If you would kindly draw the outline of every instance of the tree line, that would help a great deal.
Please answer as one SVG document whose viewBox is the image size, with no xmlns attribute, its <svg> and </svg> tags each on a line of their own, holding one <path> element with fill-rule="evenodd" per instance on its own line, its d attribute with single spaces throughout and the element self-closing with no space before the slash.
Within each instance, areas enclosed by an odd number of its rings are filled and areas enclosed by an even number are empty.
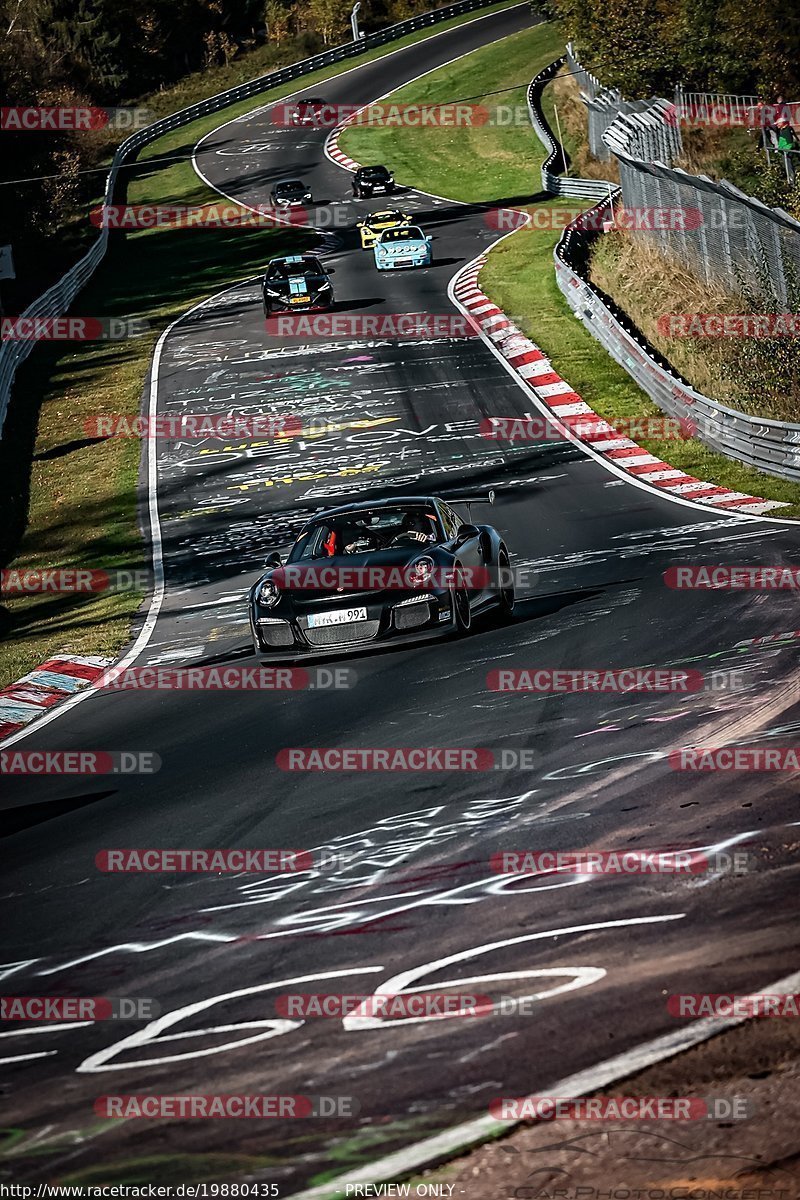
<svg viewBox="0 0 800 1200">
<path fill-rule="evenodd" d="M 670 95 L 676 83 L 690 90 L 760 95 L 768 99 L 800 100 L 800 10 L 798 6 L 733 0 L 610 0 L 543 0 L 547 15 L 562 22 L 567 37 L 575 42 L 585 65 L 599 76 L 604 84 L 619 88 L 628 98 L 637 99 L 657 95 Z"/>
</svg>

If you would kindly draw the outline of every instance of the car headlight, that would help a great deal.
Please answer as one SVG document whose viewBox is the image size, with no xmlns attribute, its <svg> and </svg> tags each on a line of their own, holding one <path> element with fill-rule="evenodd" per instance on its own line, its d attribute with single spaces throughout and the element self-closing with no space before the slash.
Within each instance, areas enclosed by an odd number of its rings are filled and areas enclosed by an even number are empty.
<svg viewBox="0 0 800 1200">
<path fill-rule="evenodd" d="M 331 286 L 330 282 L 326 281 L 320 285 L 318 290 L 321 291 L 327 290 L 331 290 Z"/>
<path fill-rule="evenodd" d="M 264 290 L 265 294 L 272 297 L 280 297 L 280 292 L 276 290 L 265 287 Z"/>
<path fill-rule="evenodd" d="M 423 556 L 414 563 L 410 565 L 406 574 L 406 579 L 410 587 L 425 587 L 431 584 L 434 568 L 434 564 L 433 559 L 428 556 Z"/>
<path fill-rule="evenodd" d="M 257 600 L 259 604 L 269 608 L 273 607 L 279 602 L 281 595 L 280 590 L 272 579 L 266 579 L 260 586 L 257 595 Z"/>
</svg>

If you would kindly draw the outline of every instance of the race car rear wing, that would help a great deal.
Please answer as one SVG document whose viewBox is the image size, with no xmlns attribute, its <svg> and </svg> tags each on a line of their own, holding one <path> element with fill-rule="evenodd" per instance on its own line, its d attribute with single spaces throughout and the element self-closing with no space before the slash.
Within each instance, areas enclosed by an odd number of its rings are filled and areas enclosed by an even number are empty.
<svg viewBox="0 0 800 1200">
<path fill-rule="evenodd" d="M 481 503 L 493 505 L 495 501 L 495 489 L 490 489 L 485 492 L 461 492 L 448 489 L 441 489 L 441 495 L 448 500 L 469 504 L 474 503 Z"/>
</svg>

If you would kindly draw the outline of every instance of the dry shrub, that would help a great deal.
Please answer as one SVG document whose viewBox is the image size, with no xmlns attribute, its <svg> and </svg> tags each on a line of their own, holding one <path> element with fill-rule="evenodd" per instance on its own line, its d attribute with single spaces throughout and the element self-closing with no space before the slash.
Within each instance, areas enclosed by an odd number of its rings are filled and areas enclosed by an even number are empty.
<svg viewBox="0 0 800 1200">
<path fill-rule="evenodd" d="M 753 263 L 752 274 L 736 291 L 715 280 L 707 282 L 700 273 L 674 254 L 664 252 L 654 238 L 629 230 L 618 230 L 598 238 L 591 257 L 591 280 L 614 300 L 649 340 L 697 390 L 712 398 L 751 414 L 789 421 L 800 421 L 800 338 L 668 337 L 659 329 L 658 318 L 671 313 L 743 314 L 769 311 L 777 306 L 763 301 L 770 282 L 765 264 Z M 790 305 L 794 297 L 794 312 L 799 310 L 800 289 L 790 282 Z"/>
</svg>

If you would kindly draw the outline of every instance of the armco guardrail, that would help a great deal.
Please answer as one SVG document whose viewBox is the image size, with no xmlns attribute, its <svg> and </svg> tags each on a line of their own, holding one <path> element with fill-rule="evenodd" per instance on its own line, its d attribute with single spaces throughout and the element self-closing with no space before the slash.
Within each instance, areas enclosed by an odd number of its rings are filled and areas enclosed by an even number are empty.
<svg viewBox="0 0 800 1200">
<path fill-rule="evenodd" d="M 369 50 L 459 15 L 491 6 L 498 0 L 460 0 L 454 3 L 389 26 L 354 42 L 349 42 L 227 90 L 170 115 L 136 132 L 119 145 L 114 155 L 105 186 L 104 199 L 106 204 L 112 204 L 119 168 L 144 146 L 166 133 L 198 118 L 275 88 L 319 69 L 360 55 Z M 105 256 L 109 231 L 103 228 L 91 248 L 69 272 L 31 304 L 19 317 L 26 319 L 61 317 Z M 0 347 L 0 435 L 4 424 L 16 369 L 29 356 L 35 344 L 34 340 L 4 341 Z"/>
<path fill-rule="evenodd" d="M 554 252 L 557 282 L 572 311 L 615 360 L 631 375 L 659 408 L 670 416 L 691 420 L 696 426 L 695 436 L 711 448 L 735 460 L 758 468 L 773 475 L 795 481 L 800 480 L 800 425 L 750 416 L 730 408 L 696 391 L 663 362 L 657 361 L 634 330 L 625 326 L 585 277 L 589 242 L 598 235 L 594 230 L 610 212 L 610 200 L 605 200 L 572 223 L 564 232 Z M 591 223 L 591 232 L 582 227 L 585 223 Z"/>
<path fill-rule="evenodd" d="M 531 82 L 528 88 L 527 99 L 530 119 L 535 132 L 548 154 L 541 168 L 542 188 L 550 194 L 574 198 L 596 199 L 607 196 L 610 188 L 617 186 L 601 180 L 586 180 L 560 174 L 568 169 L 567 155 L 554 136 L 545 118 L 541 105 L 541 98 L 544 86 L 552 80 L 567 60 L 562 58 L 546 66 Z"/>
<path fill-rule="evenodd" d="M 680 150 L 680 131 L 665 100 L 624 106 L 629 110 L 617 119 L 606 139 L 619 164 L 623 187 L 603 182 L 599 202 L 567 226 L 554 251 L 557 283 L 573 312 L 620 366 L 630 374 L 659 408 L 668 415 L 694 421 L 697 439 L 728 457 L 788 480 L 800 480 L 800 424 L 750 416 L 717 402 L 692 388 L 662 357 L 656 357 L 643 338 L 622 313 L 609 307 L 588 280 L 590 247 L 606 219 L 613 218 L 613 205 L 622 197 L 630 208 L 639 205 L 661 208 L 675 199 L 665 188 L 671 179 L 686 181 L 685 205 L 690 194 L 702 213 L 700 252 L 708 252 L 711 222 L 709 209 L 695 198 L 707 191 L 744 205 L 749 209 L 744 236 L 751 262 L 759 247 L 771 265 L 783 248 L 773 227 L 771 242 L 769 233 L 752 227 L 756 215 L 782 224 L 785 237 L 798 223 L 780 210 L 772 210 L 732 188 L 643 158 L 646 154 L 663 154 L 668 160 Z M 529 85 L 529 108 L 534 129 L 550 152 L 542 170 L 543 187 L 562 195 L 576 194 L 559 190 L 562 184 L 597 182 L 568 180 L 551 174 L 552 168 L 564 168 L 565 155 L 542 116 L 541 90 L 565 62 L 563 58 L 547 66 Z M 633 195 L 624 189 L 629 171 L 655 178 L 655 194 L 642 189 Z M 727 231 L 727 256 L 735 249 Z M 683 231 L 684 244 L 689 232 Z"/>
</svg>

